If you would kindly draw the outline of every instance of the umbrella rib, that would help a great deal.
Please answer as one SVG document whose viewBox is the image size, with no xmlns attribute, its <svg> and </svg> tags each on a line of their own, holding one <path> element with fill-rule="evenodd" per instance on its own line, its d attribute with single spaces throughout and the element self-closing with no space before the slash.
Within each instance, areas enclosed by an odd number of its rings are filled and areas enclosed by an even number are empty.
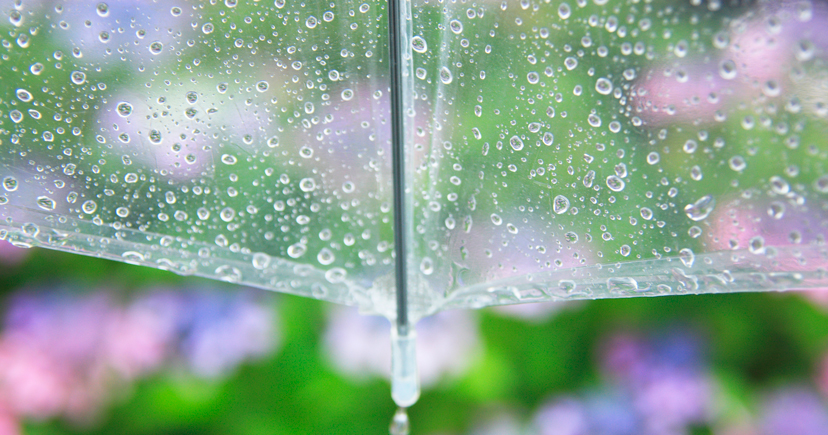
<svg viewBox="0 0 828 435">
<path fill-rule="evenodd" d="M 388 19 L 390 75 L 391 131 L 392 165 L 394 209 L 395 276 L 396 286 L 397 320 L 397 329 L 405 336 L 408 329 L 406 252 L 405 237 L 405 189 L 404 184 L 405 178 L 404 167 L 404 111 L 402 95 L 402 66 L 400 41 L 401 29 L 401 0 L 388 0 Z"/>
</svg>

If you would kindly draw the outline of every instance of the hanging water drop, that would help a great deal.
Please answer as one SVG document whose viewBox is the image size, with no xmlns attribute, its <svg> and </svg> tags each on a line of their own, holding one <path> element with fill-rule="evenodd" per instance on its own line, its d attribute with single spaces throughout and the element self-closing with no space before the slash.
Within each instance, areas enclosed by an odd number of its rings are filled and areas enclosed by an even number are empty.
<svg viewBox="0 0 828 435">
<path fill-rule="evenodd" d="M 399 407 L 393 416 L 391 424 L 389 428 L 389 435 L 408 435 L 410 430 L 410 426 L 409 419 L 407 413 L 406 408 L 402 407 Z"/>
</svg>

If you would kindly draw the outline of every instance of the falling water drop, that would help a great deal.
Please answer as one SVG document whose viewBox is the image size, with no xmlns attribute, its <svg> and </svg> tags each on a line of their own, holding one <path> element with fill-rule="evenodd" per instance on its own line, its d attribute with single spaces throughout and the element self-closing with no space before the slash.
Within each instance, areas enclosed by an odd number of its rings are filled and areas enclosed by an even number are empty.
<svg viewBox="0 0 828 435">
<path fill-rule="evenodd" d="M 410 425 L 409 420 L 406 408 L 399 406 L 393 417 L 389 430 L 390 435 L 409 435 Z"/>
</svg>

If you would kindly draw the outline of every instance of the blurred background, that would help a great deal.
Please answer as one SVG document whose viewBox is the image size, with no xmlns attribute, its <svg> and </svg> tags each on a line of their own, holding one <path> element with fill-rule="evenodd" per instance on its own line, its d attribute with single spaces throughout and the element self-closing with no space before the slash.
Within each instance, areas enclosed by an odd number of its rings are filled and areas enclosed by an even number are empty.
<svg viewBox="0 0 828 435">
<path fill-rule="evenodd" d="M 104 260 L 38 249 L 23 249 L 1 244 L 2 328 L 0 332 L 0 433 L 5 434 L 308 434 L 386 433 L 394 408 L 387 381 L 389 324 L 383 318 L 360 316 L 351 309 L 303 298 L 250 289 Z M 415 434 L 669 435 L 692 434 L 741 435 L 814 435 L 828 433 L 828 317 L 825 293 L 793 292 L 624 299 L 560 304 L 548 303 L 479 310 L 450 310 L 419 322 L 419 349 L 424 388 L 421 400 L 409 412 Z"/>
<path fill-rule="evenodd" d="M 221 283 L 103 259 L 0 244 L 0 434 L 385 434 L 394 411 L 388 380 L 390 323 L 342 306 L 240 286 L 240 281 L 350 304 L 375 302 L 366 291 L 392 271 L 385 2 L 256 1 L 98 2 L 2 0 L 0 70 L 17 81 L 0 89 L 0 237 L 22 247 L 43 244 L 237 283 Z M 436 300 L 470 285 L 580 267 L 664 258 L 671 275 L 695 286 L 619 287 L 617 293 L 698 291 L 698 282 L 667 261 L 678 256 L 687 270 L 705 254 L 766 260 L 812 276 L 744 273 L 756 286 L 802 286 L 824 278 L 828 150 L 824 144 L 828 127 L 828 7 L 816 1 L 576 1 L 549 6 L 534 2 L 418 3 L 412 40 L 416 123 L 412 161 L 441 161 L 414 181 L 431 189 L 410 212 L 422 234 L 411 251 Z M 525 305 L 483 310 L 447 310 L 417 324 L 423 396 L 409 412 L 414 434 L 663 435 L 826 435 L 828 431 L 828 295 L 815 291 L 626 299 Z"/>
</svg>

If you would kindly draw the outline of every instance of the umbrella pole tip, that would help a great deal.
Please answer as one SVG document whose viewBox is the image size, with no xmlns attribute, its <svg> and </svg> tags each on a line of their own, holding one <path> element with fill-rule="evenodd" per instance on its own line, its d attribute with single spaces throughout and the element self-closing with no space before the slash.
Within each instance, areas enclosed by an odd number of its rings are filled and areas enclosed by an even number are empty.
<svg viewBox="0 0 828 435">
<path fill-rule="evenodd" d="M 391 336 L 392 355 L 391 386 L 392 398 L 399 407 L 406 408 L 416 403 L 420 394 L 420 388 L 416 357 L 416 333 L 411 326 L 404 328 L 392 327 Z"/>
</svg>

